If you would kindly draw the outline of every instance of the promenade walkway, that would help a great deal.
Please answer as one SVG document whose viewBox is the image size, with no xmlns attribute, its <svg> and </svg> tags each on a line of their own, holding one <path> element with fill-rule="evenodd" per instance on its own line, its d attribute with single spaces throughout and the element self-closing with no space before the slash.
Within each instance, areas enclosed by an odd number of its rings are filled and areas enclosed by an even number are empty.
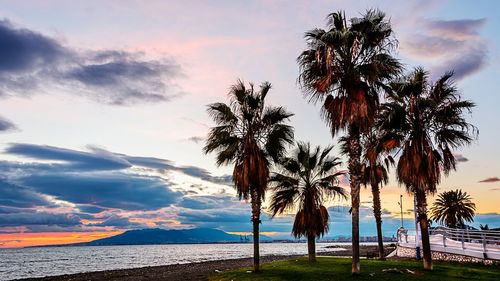
<svg viewBox="0 0 500 281">
<path fill-rule="evenodd" d="M 430 232 L 430 242 L 432 251 L 455 254 L 483 259 L 500 260 L 500 231 L 482 230 L 452 229 L 444 227 L 435 227 Z M 415 249 L 415 235 L 409 235 L 408 230 L 401 228 L 398 231 L 398 246 Z M 421 246 L 421 240 L 419 244 Z"/>
</svg>

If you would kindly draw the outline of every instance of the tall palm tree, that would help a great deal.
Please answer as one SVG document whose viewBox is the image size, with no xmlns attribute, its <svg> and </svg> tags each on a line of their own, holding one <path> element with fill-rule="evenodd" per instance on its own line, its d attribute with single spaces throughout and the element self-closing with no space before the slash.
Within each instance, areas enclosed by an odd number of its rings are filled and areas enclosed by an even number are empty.
<svg viewBox="0 0 500 281">
<path fill-rule="evenodd" d="M 338 157 L 328 157 L 333 147 L 328 147 L 323 150 L 318 146 L 312 149 L 309 143 L 304 143 L 298 142 L 297 147 L 292 156 L 284 158 L 280 163 L 281 172 L 272 174 L 269 181 L 275 192 L 270 203 L 270 207 L 273 217 L 284 212 L 297 209 L 292 230 L 292 234 L 297 238 L 306 236 L 308 241 L 308 248 L 309 262 L 316 262 L 315 239 L 324 235 L 328 230 L 329 213 L 323 204 L 325 200 L 334 198 L 338 196 L 346 198 L 346 194 L 343 188 L 338 186 L 338 177 L 344 173 L 336 171 L 336 167 L 341 164 Z"/>
<path fill-rule="evenodd" d="M 465 222 L 472 222 L 476 208 L 474 203 L 470 200 L 472 199 L 468 193 L 458 189 L 456 190 L 446 191 L 439 194 L 437 199 L 430 210 L 432 219 L 451 228 L 465 228 Z"/>
<path fill-rule="evenodd" d="M 367 131 L 373 123 L 375 114 L 379 105 L 378 91 L 383 86 L 383 82 L 398 74 L 401 68 L 400 64 L 391 54 L 397 45 L 390 23 L 386 18 L 384 13 L 377 10 L 369 10 L 360 18 L 352 18 L 349 25 L 343 12 L 332 13 L 328 17 L 327 30 L 319 29 L 314 29 L 306 33 L 307 49 L 297 58 L 300 69 L 299 82 L 311 102 L 323 101 L 322 115 L 330 127 L 333 135 L 346 128 L 348 137 L 348 150 L 352 213 L 352 247 L 353 251 L 352 268 L 352 274 L 360 274 L 359 251 L 359 210 L 361 174 L 361 153 L 360 134 Z"/>
<path fill-rule="evenodd" d="M 260 264 L 259 251 L 259 230 L 261 205 L 264 198 L 268 180 L 270 163 L 276 161 L 285 155 L 285 145 L 293 143 L 293 128 L 285 123 L 293 114 L 289 113 L 282 107 L 265 106 L 265 99 L 272 85 L 267 82 L 262 83 L 259 90 L 255 90 L 252 83 L 248 89 L 240 79 L 230 88 L 229 95 L 230 100 L 229 104 L 221 103 L 216 103 L 208 105 L 208 112 L 217 125 L 210 130 L 204 149 L 204 153 L 217 152 L 217 166 L 233 164 L 234 166 L 232 179 L 240 199 L 251 199 L 253 231 L 254 255 L 254 271 L 259 271 Z"/>
<path fill-rule="evenodd" d="M 401 145 L 401 154 L 397 164 L 397 178 L 399 182 L 405 185 L 408 192 L 414 193 L 417 207 L 417 217 L 422 233 L 423 259 L 424 269 L 432 270 L 432 261 L 429 240 L 426 195 L 435 193 L 440 182 L 442 172 L 447 176 L 451 170 L 455 169 L 456 161 L 453 154 L 453 150 L 472 141 L 477 132 L 476 128 L 465 120 L 463 112 L 470 112 L 474 104 L 470 101 L 462 100 L 456 88 L 451 80 L 452 72 L 446 73 L 433 84 L 428 81 L 428 73 L 421 68 L 417 68 L 403 79 L 394 82 L 390 85 L 392 90 L 388 92 L 388 102 L 383 105 L 381 128 L 391 132 L 393 136 Z"/>
<path fill-rule="evenodd" d="M 362 177 L 361 181 L 365 186 L 370 185 L 373 199 L 373 212 L 376 223 L 379 257 L 380 259 L 384 258 L 384 251 L 383 242 L 381 208 L 380 189 L 382 185 L 388 183 L 388 171 L 390 166 L 394 165 L 394 160 L 389 153 L 396 147 L 397 143 L 389 136 L 383 135 L 374 126 L 370 132 L 362 135 L 362 145 L 363 149 L 362 158 Z"/>
</svg>

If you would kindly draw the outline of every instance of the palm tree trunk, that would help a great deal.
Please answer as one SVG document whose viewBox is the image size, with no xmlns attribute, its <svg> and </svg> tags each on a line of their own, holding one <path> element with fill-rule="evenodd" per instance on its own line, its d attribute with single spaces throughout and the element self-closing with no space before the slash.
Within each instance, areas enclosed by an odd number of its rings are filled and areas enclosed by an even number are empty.
<svg viewBox="0 0 500 281">
<path fill-rule="evenodd" d="M 252 187 L 251 194 L 252 217 L 253 229 L 253 235 L 254 257 L 254 272 L 260 272 L 260 263 L 259 240 L 259 233 L 260 219 L 261 203 L 261 199 L 256 189 Z"/>
<path fill-rule="evenodd" d="M 348 165 L 350 177 L 351 199 L 352 231 L 352 275 L 359 275 L 360 273 L 359 237 L 359 214 L 360 194 L 361 170 L 360 159 L 361 155 L 360 136 L 359 128 L 351 125 L 349 128 L 349 165 Z"/>
<path fill-rule="evenodd" d="M 417 203 L 417 211 L 418 215 L 417 218 L 420 226 L 421 232 L 422 245 L 423 255 L 423 262 L 424 270 L 433 270 L 432 258 L 432 254 L 430 244 L 428 226 L 426 195 L 425 192 L 416 191 Z"/>
<path fill-rule="evenodd" d="M 373 211 L 376 222 L 377 234 L 378 243 L 379 259 L 383 259 L 384 257 L 384 250 L 383 241 L 382 228 L 381 209 L 380 192 L 378 183 L 372 183 L 371 185 L 372 189 L 373 203 Z"/>
<path fill-rule="evenodd" d="M 309 261 L 310 263 L 315 262 L 316 262 L 316 256 L 315 245 L 315 241 L 316 237 L 313 235 L 308 235 L 308 251 Z"/>
</svg>

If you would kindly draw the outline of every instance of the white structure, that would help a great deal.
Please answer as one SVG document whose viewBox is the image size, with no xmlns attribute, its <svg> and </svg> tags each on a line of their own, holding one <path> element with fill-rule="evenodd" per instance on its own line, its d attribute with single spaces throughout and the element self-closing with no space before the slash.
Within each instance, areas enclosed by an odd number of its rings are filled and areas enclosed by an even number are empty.
<svg viewBox="0 0 500 281">
<path fill-rule="evenodd" d="M 430 238 L 431 250 L 437 252 L 447 253 L 473 257 L 481 259 L 500 260 L 500 231 L 483 230 L 453 229 L 439 226 L 430 231 Z M 420 246 L 422 241 L 417 241 L 416 240 L 414 235 L 408 235 L 408 230 L 401 228 L 397 231 L 398 246 L 406 248 L 415 248 L 416 241 Z"/>
</svg>

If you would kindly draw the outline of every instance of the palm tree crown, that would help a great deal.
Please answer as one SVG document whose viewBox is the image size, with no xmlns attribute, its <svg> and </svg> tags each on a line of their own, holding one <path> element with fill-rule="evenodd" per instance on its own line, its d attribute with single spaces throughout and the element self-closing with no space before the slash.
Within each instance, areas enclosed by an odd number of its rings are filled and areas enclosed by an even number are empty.
<svg viewBox="0 0 500 281">
<path fill-rule="evenodd" d="M 309 143 L 303 143 L 297 142 L 297 148 L 290 157 L 283 158 L 280 162 L 281 172 L 272 174 L 270 178 L 270 182 L 275 192 L 270 203 L 270 207 L 273 217 L 278 214 L 281 214 L 288 210 L 298 209 L 297 211 L 292 229 L 292 234 L 296 237 L 307 236 L 308 248 L 309 262 L 316 262 L 315 239 L 325 234 L 328 230 L 329 213 L 323 204 L 325 200 L 334 198 L 337 196 L 346 197 L 346 193 L 341 187 L 337 186 L 339 176 L 344 174 L 336 171 L 336 166 L 340 165 L 339 158 L 328 156 L 333 147 L 328 147 L 323 150 L 318 146 L 312 150 Z"/>
<path fill-rule="evenodd" d="M 265 106 L 265 99 L 271 87 L 271 83 L 265 82 L 260 86 L 260 90 L 256 91 L 252 83 L 248 89 L 240 79 L 236 84 L 231 87 L 229 94 L 230 101 L 229 105 L 222 103 L 214 103 L 209 105 L 208 112 L 217 125 L 210 130 L 204 149 L 204 153 L 217 152 L 217 165 L 226 165 L 230 163 L 234 164 L 233 180 L 240 198 L 248 199 L 250 189 L 256 188 L 260 197 L 264 198 L 269 172 L 269 161 L 276 161 L 285 154 L 285 144 L 293 142 L 293 128 L 285 123 L 293 114 L 289 113 L 282 107 L 275 107 Z"/>
<path fill-rule="evenodd" d="M 392 137 L 401 145 L 402 152 L 397 167 L 397 179 L 406 186 L 409 192 L 419 191 L 434 194 L 441 178 L 441 170 L 447 175 L 451 170 L 456 169 L 456 160 L 453 154 L 453 150 L 470 143 L 477 132 L 476 128 L 465 120 L 463 113 L 470 112 L 475 105 L 470 101 L 461 99 L 456 88 L 451 80 L 453 72 L 447 73 L 432 85 L 428 81 L 428 73 L 421 68 L 417 68 L 402 80 L 391 83 L 392 90 L 388 96 L 388 103 L 383 105 L 381 126 L 393 133 Z"/>
<path fill-rule="evenodd" d="M 392 36 L 393 32 L 390 24 L 385 18 L 385 14 L 377 10 L 369 10 L 360 18 L 353 18 L 349 26 L 342 12 L 331 13 L 328 17 L 327 30 L 319 29 L 314 29 L 306 33 L 307 49 L 297 58 L 301 70 L 299 81 L 311 101 L 324 100 L 323 115 L 330 126 L 334 135 L 337 130 L 350 125 L 355 125 L 366 131 L 372 122 L 379 103 L 378 90 L 383 86 L 382 82 L 391 78 L 399 72 L 401 67 L 399 62 L 390 55 L 398 43 Z"/>
<path fill-rule="evenodd" d="M 451 228 L 465 228 L 465 222 L 472 222 L 475 211 L 475 204 L 471 200 L 472 198 L 467 193 L 457 189 L 457 190 L 447 191 L 439 194 L 438 199 L 434 203 L 431 209 L 431 218 L 434 220 Z"/>
<path fill-rule="evenodd" d="M 325 200 L 334 198 L 338 196 L 346 199 L 346 193 L 343 188 L 338 186 L 338 177 L 344 174 L 336 170 L 336 167 L 341 164 L 338 157 L 329 157 L 328 154 L 333 150 L 331 146 L 322 150 L 319 146 L 312 149 L 309 143 L 304 143 L 298 142 L 296 149 L 291 157 L 286 157 L 280 162 L 281 172 L 272 174 L 270 178 L 270 183 L 275 192 L 271 200 L 270 207 L 273 216 L 292 210 L 297 209 L 297 213 L 295 219 L 292 230 L 292 234 L 296 237 L 307 236 L 319 237 L 325 234 L 328 230 L 328 223 L 329 217 L 327 209 L 323 205 Z"/>
</svg>

